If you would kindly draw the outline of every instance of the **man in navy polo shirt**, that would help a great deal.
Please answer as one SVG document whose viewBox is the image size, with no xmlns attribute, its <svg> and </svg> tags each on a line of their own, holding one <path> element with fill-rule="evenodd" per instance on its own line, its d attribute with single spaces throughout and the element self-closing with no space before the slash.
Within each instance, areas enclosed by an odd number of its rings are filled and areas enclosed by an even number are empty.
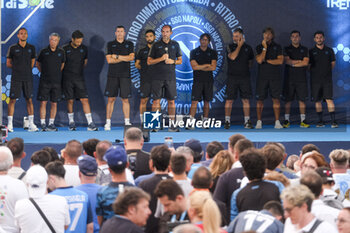
<svg viewBox="0 0 350 233">
<path fill-rule="evenodd" d="M 172 32 L 172 27 L 169 25 L 164 25 L 161 32 L 163 37 L 158 41 L 154 43 L 149 53 L 147 64 L 153 66 L 155 71 L 154 76 L 152 82 L 152 96 L 153 100 L 152 111 L 160 110 L 160 99 L 163 98 L 163 93 L 168 102 L 168 114 L 170 119 L 170 124 L 175 121 L 175 100 L 177 96 L 176 83 L 176 79 L 175 66 L 182 64 L 182 53 L 179 44 L 175 41 L 170 39 Z M 173 124 L 169 127 L 169 131 L 176 132 L 180 131 Z"/>
<path fill-rule="evenodd" d="M 253 128 L 252 124 L 250 120 L 250 104 L 249 100 L 252 96 L 252 92 L 250 76 L 250 69 L 254 56 L 251 46 L 246 43 L 245 42 L 243 31 L 241 28 L 236 28 L 233 33 L 233 43 L 228 46 L 227 50 L 228 64 L 227 77 L 227 81 L 225 109 L 225 129 L 229 129 L 230 127 L 232 107 L 233 102 L 237 99 L 239 91 L 243 106 L 244 120 L 244 127 L 249 129 Z"/>
<path fill-rule="evenodd" d="M 109 65 L 108 72 L 108 77 L 105 91 L 104 95 L 108 97 L 108 100 L 106 108 L 106 123 L 104 129 L 107 131 L 111 130 L 111 119 L 114 107 L 114 104 L 119 91 L 119 96 L 121 97 L 122 101 L 124 117 L 124 122 L 126 126 L 131 125 L 130 120 L 130 108 L 129 99 L 131 96 L 130 63 L 134 58 L 134 45 L 131 41 L 125 40 L 125 30 L 124 26 L 117 26 L 115 33 L 116 39 L 112 41 L 108 42 L 106 50 L 106 58 Z"/>
<path fill-rule="evenodd" d="M 281 66 L 283 63 L 283 58 L 282 47 L 278 44 L 274 42 L 274 30 L 268 27 L 263 30 L 263 42 L 256 47 L 257 54 L 256 59 L 258 64 L 258 76 L 256 89 L 257 107 L 257 123 L 255 129 L 262 129 L 262 114 L 264 105 L 264 101 L 267 97 L 269 91 L 272 98 L 274 115 L 275 119 L 275 129 L 279 129 L 283 128 L 279 120 L 280 114 L 280 98 L 282 90 L 281 79 Z"/>
<path fill-rule="evenodd" d="M 284 84 L 283 91 L 283 96 L 286 102 L 285 105 L 285 120 L 283 123 L 283 128 L 289 128 L 290 124 L 290 119 L 289 119 L 292 100 L 296 97 L 299 103 L 300 115 L 301 122 L 300 127 L 304 128 L 308 128 L 309 124 L 306 123 L 305 118 L 306 107 L 305 102 L 308 96 L 308 87 L 306 74 L 307 68 L 309 62 L 309 58 L 308 49 L 300 44 L 301 37 L 299 31 L 293 30 L 290 35 L 291 43 L 292 44 L 284 48 L 284 58 L 286 65 Z"/>
<path fill-rule="evenodd" d="M 191 107 L 190 112 L 190 120 L 193 120 L 196 112 L 197 108 L 198 101 L 204 100 L 203 115 L 204 121 L 208 120 L 209 112 L 210 107 L 209 104 L 213 97 L 213 85 L 214 81 L 213 76 L 213 72 L 216 68 L 217 60 L 217 52 L 214 50 L 208 47 L 211 39 L 209 34 L 205 33 L 200 36 L 200 46 L 190 52 L 190 61 L 193 72 L 192 99 Z M 187 129 L 192 129 L 191 127 Z"/>
<path fill-rule="evenodd" d="M 89 103 L 87 91 L 84 78 L 84 68 L 87 64 L 88 48 L 82 44 L 84 35 L 78 29 L 72 33 L 72 40 L 67 44 L 63 46 L 65 53 L 66 59 L 65 66 L 63 70 L 63 86 L 62 86 L 65 99 L 67 100 L 67 104 L 69 124 L 69 130 L 74 131 L 76 130 L 74 119 L 74 114 L 73 109 L 74 99 L 78 99 L 81 101 L 84 113 L 88 123 L 88 131 L 97 131 L 98 129 L 95 125 L 92 120 L 91 111 Z"/>
<path fill-rule="evenodd" d="M 154 30 L 146 30 L 145 37 L 147 44 L 146 46 L 138 51 L 136 58 L 135 67 L 140 70 L 141 79 L 140 84 L 140 98 L 141 96 L 140 103 L 140 121 L 143 122 L 143 114 L 146 110 L 148 100 L 151 94 L 152 81 L 153 73 L 153 66 L 148 66 L 147 63 L 148 56 L 150 49 L 153 44 L 155 40 L 155 34 Z"/>
<path fill-rule="evenodd" d="M 325 127 L 323 120 L 322 100 L 325 100 L 331 117 L 331 128 L 336 128 L 339 126 L 335 120 L 335 106 L 333 100 L 333 89 L 332 70 L 335 66 L 335 56 L 334 52 L 332 48 L 328 47 L 324 44 L 325 39 L 324 32 L 318 31 L 314 33 L 315 48 L 314 46 L 309 52 L 310 56 L 311 89 L 311 95 L 312 99 L 315 103 L 316 112 L 318 113 L 319 120 L 316 127 Z"/>
<path fill-rule="evenodd" d="M 62 94 L 61 92 L 62 72 L 64 66 L 65 58 L 65 54 L 64 50 L 58 47 L 60 37 L 58 33 L 52 33 L 49 37 L 49 46 L 41 50 L 37 60 L 37 68 L 41 73 L 38 94 L 37 98 L 40 102 L 40 118 L 42 131 L 55 131 L 59 130 L 55 127 L 54 122 L 57 111 L 57 102 L 61 100 Z M 46 105 L 50 99 L 51 105 L 49 123 L 47 128 L 46 126 Z"/>
<path fill-rule="evenodd" d="M 10 46 L 7 53 L 7 57 L 6 66 L 12 69 L 11 83 L 10 92 L 10 100 L 8 106 L 8 131 L 13 133 L 13 116 L 15 107 L 16 99 L 20 98 L 22 90 L 24 97 L 26 100 L 29 121 L 29 125 L 28 132 L 34 132 L 39 130 L 34 123 L 34 110 L 32 101 L 33 93 L 33 86 L 32 69 L 34 65 L 36 53 L 35 52 L 35 48 L 32 44 L 27 43 L 28 33 L 26 28 L 20 28 L 17 34 L 19 41 L 18 43 Z"/>
</svg>

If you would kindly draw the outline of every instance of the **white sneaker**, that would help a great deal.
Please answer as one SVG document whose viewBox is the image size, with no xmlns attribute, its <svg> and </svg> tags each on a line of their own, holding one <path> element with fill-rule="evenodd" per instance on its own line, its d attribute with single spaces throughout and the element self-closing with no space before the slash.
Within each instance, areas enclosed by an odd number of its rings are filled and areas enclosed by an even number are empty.
<svg viewBox="0 0 350 233">
<path fill-rule="evenodd" d="M 277 129 L 282 129 L 283 127 L 278 119 L 277 121 L 276 119 L 274 128 Z"/>
<path fill-rule="evenodd" d="M 23 128 L 25 129 L 29 129 L 29 121 L 28 117 L 24 117 L 23 120 Z"/>
<path fill-rule="evenodd" d="M 12 132 L 10 133 L 14 132 L 13 127 L 12 125 L 9 125 L 7 126 L 8 132 Z"/>
<path fill-rule="evenodd" d="M 110 131 L 111 129 L 111 124 L 105 124 L 104 127 L 105 132 L 106 131 Z"/>
<path fill-rule="evenodd" d="M 35 124 L 30 124 L 28 128 L 28 132 L 38 132 L 39 130 Z"/>
<path fill-rule="evenodd" d="M 133 125 L 129 122 L 125 123 L 125 126 L 131 126 Z"/>
<path fill-rule="evenodd" d="M 262 129 L 262 121 L 260 120 L 258 120 L 256 124 L 255 129 Z"/>
</svg>

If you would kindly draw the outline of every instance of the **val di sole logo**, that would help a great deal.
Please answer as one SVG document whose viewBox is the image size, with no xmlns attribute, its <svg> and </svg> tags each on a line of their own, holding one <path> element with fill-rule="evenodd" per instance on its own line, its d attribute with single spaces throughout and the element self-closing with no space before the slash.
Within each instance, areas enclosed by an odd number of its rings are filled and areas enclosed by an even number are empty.
<svg viewBox="0 0 350 233">
<path fill-rule="evenodd" d="M 223 105 L 226 86 L 225 64 L 226 56 L 226 45 L 232 43 L 232 31 L 239 26 L 239 21 L 231 10 L 220 1 L 200 0 L 183 1 L 175 0 L 153 0 L 148 3 L 136 16 L 127 34 L 127 39 L 135 43 L 137 51 L 145 45 L 144 35 L 146 30 L 151 29 L 156 30 L 156 40 L 161 39 L 161 28 L 166 24 L 172 25 L 173 30 L 172 39 L 178 42 L 182 51 L 183 64 L 176 66 L 177 88 L 176 114 L 188 115 L 191 104 L 191 96 L 193 77 L 193 72 L 190 63 L 190 51 L 199 46 L 199 39 L 201 34 L 208 33 L 211 37 L 211 42 L 209 46 L 218 52 L 217 69 L 213 72 L 214 76 L 214 97 L 212 101 L 212 105 Z M 134 64 L 132 64 L 131 78 L 135 88 L 139 88 L 140 82 L 140 76 Z M 199 103 L 197 113 L 203 113 L 203 103 Z M 167 108 L 167 102 L 162 99 L 161 104 L 162 109 Z"/>
<path fill-rule="evenodd" d="M 40 4 L 42 0 L 5 0 L 1 1 L 1 8 L 12 9 L 33 9 L 38 5 Z M 44 2 L 41 6 L 41 8 L 52 9 L 54 8 L 54 0 L 44 0 Z"/>
</svg>

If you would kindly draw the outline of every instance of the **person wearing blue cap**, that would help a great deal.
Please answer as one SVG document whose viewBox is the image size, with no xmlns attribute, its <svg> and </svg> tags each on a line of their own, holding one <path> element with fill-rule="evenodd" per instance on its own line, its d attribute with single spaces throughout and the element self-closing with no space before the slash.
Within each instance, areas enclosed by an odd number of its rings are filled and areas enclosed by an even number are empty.
<svg viewBox="0 0 350 233">
<path fill-rule="evenodd" d="M 129 183 L 127 179 L 125 170 L 129 165 L 126 152 L 124 148 L 120 146 L 111 146 L 106 152 L 103 159 L 106 160 L 109 167 L 109 170 L 112 177 L 112 181 L 106 186 L 104 186 L 98 190 L 97 195 L 96 208 L 96 212 L 98 220 L 99 225 L 102 226 L 103 222 L 113 217 L 114 216 L 114 212 L 112 208 L 112 205 L 119 193 L 123 192 L 125 186 L 133 186 L 133 184 Z"/>
<path fill-rule="evenodd" d="M 100 229 L 97 218 L 96 211 L 95 213 L 96 205 L 96 198 L 98 190 L 102 187 L 100 185 L 96 184 L 96 180 L 97 170 L 98 166 L 95 158 L 91 156 L 87 155 L 83 155 L 79 157 L 78 157 L 77 161 L 79 168 L 79 176 L 81 183 L 82 184 L 76 187 L 76 188 L 88 194 L 89 199 L 91 208 L 92 210 L 93 219 L 94 233 L 98 233 Z"/>
</svg>

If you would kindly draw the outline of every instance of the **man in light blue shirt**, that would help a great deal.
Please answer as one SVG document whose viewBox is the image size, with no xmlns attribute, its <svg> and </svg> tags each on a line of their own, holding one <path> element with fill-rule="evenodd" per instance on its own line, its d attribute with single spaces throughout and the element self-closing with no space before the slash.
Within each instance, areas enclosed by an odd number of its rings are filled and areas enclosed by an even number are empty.
<svg viewBox="0 0 350 233">
<path fill-rule="evenodd" d="M 98 233 L 100 229 L 100 227 L 98 223 L 97 216 L 95 211 L 96 207 L 96 198 L 98 190 L 103 186 L 101 186 L 95 183 L 96 181 L 97 170 L 98 166 L 95 158 L 91 156 L 87 155 L 83 155 L 78 158 L 77 162 L 79 167 L 79 177 L 81 181 L 81 185 L 76 187 L 77 189 L 82 191 L 88 194 L 89 199 L 92 211 L 94 229 L 94 233 Z"/>
<path fill-rule="evenodd" d="M 50 193 L 51 194 L 65 197 L 69 206 L 69 210 L 71 222 L 68 228 L 65 232 L 68 233 L 81 233 L 79 232 L 93 233 L 93 221 L 91 208 L 88 196 L 86 193 L 70 186 L 67 186 L 65 179 L 65 170 L 62 162 L 58 161 L 54 161 L 46 165 L 45 168 L 49 176 L 48 183 L 48 188 L 51 190 L 55 190 Z"/>
</svg>

